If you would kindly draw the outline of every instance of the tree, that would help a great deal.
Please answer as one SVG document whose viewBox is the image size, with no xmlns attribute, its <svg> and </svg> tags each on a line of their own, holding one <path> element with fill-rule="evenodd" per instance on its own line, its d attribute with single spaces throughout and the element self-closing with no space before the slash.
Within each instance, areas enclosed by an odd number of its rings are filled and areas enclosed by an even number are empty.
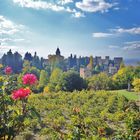
<svg viewBox="0 0 140 140">
<path fill-rule="evenodd" d="M 134 74 L 135 79 L 136 78 L 140 78 L 140 66 L 139 65 L 135 67 Z"/>
<path fill-rule="evenodd" d="M 130 91 L 132 82 L 134 77 L 134 68 L 132 66 L 128 66 L 126 67 L 120 68 L 117 73 L 113 76 L 113 80 L 116 86 L 116 88 L 121 89 L 126 89 L 127 87 L 128 91 Z"/>
<path fill-rule="evenodd" d="M 140 78 L 135 78 L 132 84 L 133 84 L 135 92 L 140 92 Z"/>
<path fill-rule="evenodd" d="M 62 70 L 58 68 L 55 68 L 51 74 L 50 78 L 50 82 L 55 83 L 57 83 L 59 80 L 61 76 L 62 72 Z"/>
<path fill-rule="evenodd" d="M 68 91 L 72 92 L 72 91 L 76 90 L 80 90 L 79 91 L 86 88 L 86 83 L 84 79 L 80 77 L 78 73 L 71 71 L 67 71 L 69 72 L 64 72 L 61 78 L 59 83 L 58 84 L 56 88 L 59 90 Z"/>
<path fill-rule="evenodd" d="M 47 79 L 47 74 L 45 70 L 41 70 L 40 75 L 39 82 L 39 86 L 38 86 L 41 91 L 43 91 L 43 89 L 46 85 L 48 80 Z"/>
<path fill-rule="evenodd" d="M 90 56 L 89 64 L 87 66 L 92 72 L 93 69 L 93 56 Z"/>
<path fill-rule="evenodd" d="M 3 66 L 4 65 L 0 64 L 0 76 L 3 72 Z"/>
<path fill-rule="evenodd" d="M 110 79 L 106 73 L 101 73 L 96 75 L 95 75 L 88 79 L 88 87 L 89 89 L 98 90 L 105 90 L 109 89 L 110 85 Z"/>
<path fill-rule="evenodd" d="M 120 65 L 120 69 L 125 67 L 125 65 L 123 61 L 122 61 Z"/>
<path fill-rule="evenodd" d="M 31 68 L 31 64 L 30 61 L 26 60 L 24 60 L 23 65 L 23 69 L 22 70 L 23 74 L 27 73 L 27 71 L 28 73 Z"/>
<path fill-rule="evenodd" d="M 100 73 L 100 65 L 96 65 L 93 71 L 93 74 L 97 74 Z"/>
<path fill-rule="evenodd" d="M 58 84 L 63 72 L 62 71 L 61 69 L 57 68 L 55 68 L 51 74 L 48 86 L 50 87 L 50 91 L 55 91 L 55 89 L 57 85 Z"/>
<path fill-rule="evenodd" d="M 32 66 L 28 72 L 29 73 L 35 74 L 39 80 L 40 74 L 40 70 L 35 67 Z"/>
</svg>

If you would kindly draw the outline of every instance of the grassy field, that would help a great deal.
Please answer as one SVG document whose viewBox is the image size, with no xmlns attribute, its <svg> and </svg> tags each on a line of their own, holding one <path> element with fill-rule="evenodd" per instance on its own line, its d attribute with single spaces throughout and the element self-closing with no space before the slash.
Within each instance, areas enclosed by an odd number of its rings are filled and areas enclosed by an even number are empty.
<svg viewBox="0 0 140 140">
<path fill-rule="evenodd" d="M 115 90 L 110 92 L 116 92 L 120 94 L 121 95 L 125 96 L 127 99 L 132 100 L 138 100 L 139 98 L 138 93 L 134 92 L 129 92 L 126 90 Z"/>
</svg>

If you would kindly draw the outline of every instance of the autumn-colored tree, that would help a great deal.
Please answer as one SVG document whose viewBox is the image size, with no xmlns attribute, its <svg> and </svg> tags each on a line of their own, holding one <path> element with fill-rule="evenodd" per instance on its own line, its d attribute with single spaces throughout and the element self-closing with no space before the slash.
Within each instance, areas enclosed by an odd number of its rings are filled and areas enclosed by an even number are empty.
<svg viewBox="0 0 140 140">
<path fill-rule="evenodd" d="M 125 67 L 121 68 L 120 68 L 117 73 L 113 76 L 114 85 L 116 85 L 116 88 L 121 89 L 119 88 L 123 89 L 127 88 L 128 90 L 129 91 L 130 91 L 132 82 L 134 77 L 134 68 L 130 66 Z"/>
<path fill-rule="evenodd" d="M 135 72 L 134 77 L 136 78 L 140 78 L 140 65 L 138 65 L 135 67 L 135 71 L 134 74 Z"/>
<path fill-rule="evenodd" d="M 90 56 L 90 60 L 88 65 L 87 66 L 92 72 L 93 68 L 93 56 Z"/>
<path fill-rule="evenodd" d="M 133 84 L 135 92 L 140 92 L 140 78 L 135 78 L 132 84 Z"/>
</svg>

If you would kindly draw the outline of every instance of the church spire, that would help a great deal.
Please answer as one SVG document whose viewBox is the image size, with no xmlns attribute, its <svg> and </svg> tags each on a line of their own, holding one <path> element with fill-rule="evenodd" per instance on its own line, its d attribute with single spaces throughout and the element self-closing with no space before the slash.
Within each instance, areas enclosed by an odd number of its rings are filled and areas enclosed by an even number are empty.
<svg viewBox="0 0 140 140">
<path fill-rule="evenodd" d="M 56 54 L 56 55 L 60 56 L 61 55 L 59 47 L 57 47 Z"/>
</svg>

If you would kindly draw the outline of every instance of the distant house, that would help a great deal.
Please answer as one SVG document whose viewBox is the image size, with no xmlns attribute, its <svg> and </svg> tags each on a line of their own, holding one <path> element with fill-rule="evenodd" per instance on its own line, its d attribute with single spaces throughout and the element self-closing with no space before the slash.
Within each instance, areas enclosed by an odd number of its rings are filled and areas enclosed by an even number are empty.
<svg viewBox="0 0 140 140">
<path fill-rule="evenodd" d="M 118 70 L 120 68 L 120 64 L 123 62 L 123 58 L 121 57 L 114 57 L 114 66 L 117 67 Z"/>
<path fill-rule="evenodd" d="M 43 65 L 44 67 L 48 65 L 49 65 L 49 60 L 47 59 L 43 59 Z"/>
<path fill-rule="evenodd" d="M 108 73 L 112 75 L 115 75 L 113 74 L 117 73 L 118 69 L 117 71 L 117 67 L 113 66 L 109 66 L 109 72 Z"/>
<path fill-rule="evenodd" d="M 92 76 L 92 74 L 91 70 L 86 67 L 87 68 L 80 68 L 80 77 L 82 77 L 84 79 Z"/>
</svg>

